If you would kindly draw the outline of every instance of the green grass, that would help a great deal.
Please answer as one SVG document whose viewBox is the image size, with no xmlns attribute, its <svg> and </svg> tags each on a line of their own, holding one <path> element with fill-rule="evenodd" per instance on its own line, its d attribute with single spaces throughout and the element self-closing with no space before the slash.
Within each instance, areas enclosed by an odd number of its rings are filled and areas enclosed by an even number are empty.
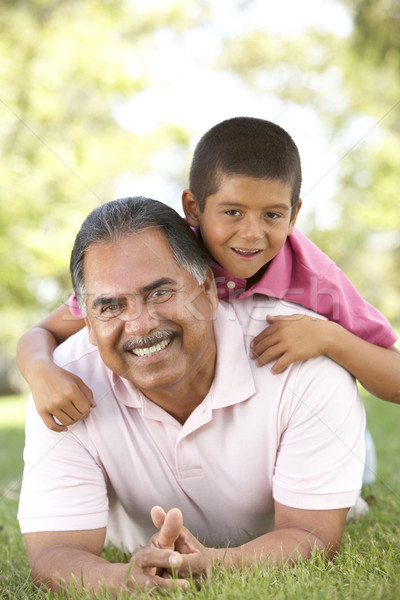
<svg viewBox="0 0 400 600">
<path fill-rule="evenodd" d="M 264 600 L 271 597 L 275 600 L 378 600 L 398 600 L 400 596 L 400 493 L 400 437 L 398 433 L 400 407 L 379 401 L 370 397 L 365 397 L 369 428 L 376 444 L 378 456 L 378 477 L 376 483 L 363 489 L 363 494 L 370 502 L 370 510 L 364 517 L 347 524 L 344 535 L 340 555 L 332 562 L 326 564 L 316 557 L 287 570 L 274 569 L 268 572 L 258 569 L 245 574 L 238 573 L 229 574 L 217 568 L 199 592 L 194 588 L 186 592 L 175 591 L 169 596 L 175 599 L 200 600 Z M 23 428 L 24 408 L 26 397 L 0 398 L 0 600 L 27 600 L 64 598 L 62 594 L 47 594 L 35 588 L 30 582 L 28 566 L 23 540 L 16 521 L 17 499 L 22 468 Z M 125 561 L 128 557 L 112 548 L 107 548 L 104 554 L 110 561 Z M 94 597 L 83 593 L 71 593 L 72 598 L 85 600 Z M 112 597 L 105 593 L 96 597 L 100 600 L 105 600 Z M 134 598 L 151 598 L 145 594 L 135 594 Z M 124 594 L 119 594 L 121 600 L 134 597 Z"/>
</svg>

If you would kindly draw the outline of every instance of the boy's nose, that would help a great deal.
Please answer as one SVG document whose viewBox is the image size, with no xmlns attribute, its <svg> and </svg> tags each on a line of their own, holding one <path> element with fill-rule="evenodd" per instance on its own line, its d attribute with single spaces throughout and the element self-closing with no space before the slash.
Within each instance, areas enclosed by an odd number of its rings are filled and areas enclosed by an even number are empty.
<svg viewBox="0 0 400 600">
<path fill-rule="evenodd" d="M 240 233 L 241 237 L 249 241 L 254 241 L 260 239 L 263 235 L 263 230 L 260 223 L 258 219 L 254 218 L 250 218 L 246 220 Z"/>
</svg>

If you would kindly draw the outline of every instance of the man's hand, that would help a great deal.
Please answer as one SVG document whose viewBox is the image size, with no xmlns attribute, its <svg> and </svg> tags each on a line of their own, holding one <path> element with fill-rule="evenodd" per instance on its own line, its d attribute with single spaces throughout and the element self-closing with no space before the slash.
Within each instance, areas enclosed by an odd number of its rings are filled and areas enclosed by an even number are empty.
<svg viewBox="0 0 400 600">
<path fill-rule="evenodd" d="M 132 567 L 128 573 L 128 577 L 134 581 L 141 590 L 145 587 L 155 587 L 170 588 L 176 585 L 186 590 L 188 583 L 183 579 L 171 579 L 172 573 L 178 570 L 182 563 L 182 557 L 175 549 L 175 543 L 177 539 L 181 534 L 183 526 L 183 519 L 181 511 L 176 508 L 172 508 L 166 515 L 163 510 L 163 522 L 161 523 L 159 532 L 154 534 L 146 546 L 142 548 L 132 556 L 131 563 Z"/>
<path fill-rule="evenodd" d="M 212 565 L 212 549 L 206 547 L 197 540 L 183 524 L 183 519 L 181 520 L 182 525 L 180 534 L 174 539 L 175 550 L 180 553 L 182 562 L 180 566 L 174 566 L 174 569 L 182 576 L 192 576 L 195 578 L 205 573 Z M 164 510 L 159 506 L 154 506 L 151 511 L 151 516 L 154 524 L 160 531 L 151 539 L 162 547 L 170 547 L 172 540 L 171 529 L 165 527 L 173 511 L 179 512 L 182 519 L 182 515 L 178 509 L 172 509 L 166 514 Z"/>
<path fill-rule="evenodd" d="M 275 374 L 282 373 L 291 363 L 326 354 L 328 340 L 323 336 L 328 330 L 330 322 L 302 314 L 294 314 L 292 315 L 281 315 L 273 316 L 267 315 L 267 320 L 270 325 L 254 338 L 251 344 L 250 357 L 255 360 L 257 366 L 265 365 L 271 361 L 277 359 L 271 370 Z"/>
</svg>

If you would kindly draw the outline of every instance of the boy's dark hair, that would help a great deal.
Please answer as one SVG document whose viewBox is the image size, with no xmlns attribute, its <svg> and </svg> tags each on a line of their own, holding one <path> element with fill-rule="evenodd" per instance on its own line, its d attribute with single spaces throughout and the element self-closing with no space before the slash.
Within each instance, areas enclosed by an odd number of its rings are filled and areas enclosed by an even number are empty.
<svg viewBox="0 0 400 600">
<path fill-rule="evenodd" d="M 203 135 L 195 149 L 190 170 L 189 185 L 201 211 L 204 210 L 207 197 L 217 192 L 224 176 L 240 175 L 263 179 L 277 179 L 292 186 L 291 204 L 293 213 L 299 201 L 302 177 L 299 151 L 291 136 L 281 127 L 267 120 L 250 117 L 236 117 L 224 121 L 216 125 Z"/>
</svg>

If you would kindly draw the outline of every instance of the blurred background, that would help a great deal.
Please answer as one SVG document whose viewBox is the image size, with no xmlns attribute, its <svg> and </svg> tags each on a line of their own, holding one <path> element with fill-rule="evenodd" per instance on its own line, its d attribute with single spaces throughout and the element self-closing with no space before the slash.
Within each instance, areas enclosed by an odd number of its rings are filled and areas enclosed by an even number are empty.
<svg viewBox="0 0 400 600">
<path fill-rule="evenodd" d="M 399 0 L 150 0 L 48 0 L 0 0 L 0 156 L 0 289 L 0 395 L 20 391 L 22 383 L 15 365 L 15 344 L 23 331 L 68 298 L 71 290 L 68 266 L 73 241 L 83 219 L 96 205 L 125 195 L 145 195 L 161 200 L 181 212 L 180 204 L 194 147 L 203 133 L 216 123 L 232 116 L 247 115 L 273 120 L 289 131 L 299 148 L 303 167 L 302 209 L 297 226 L 337 262 L 367 300 L 379 308 L 400 332 L 400 5 Z"/>
</svg>

